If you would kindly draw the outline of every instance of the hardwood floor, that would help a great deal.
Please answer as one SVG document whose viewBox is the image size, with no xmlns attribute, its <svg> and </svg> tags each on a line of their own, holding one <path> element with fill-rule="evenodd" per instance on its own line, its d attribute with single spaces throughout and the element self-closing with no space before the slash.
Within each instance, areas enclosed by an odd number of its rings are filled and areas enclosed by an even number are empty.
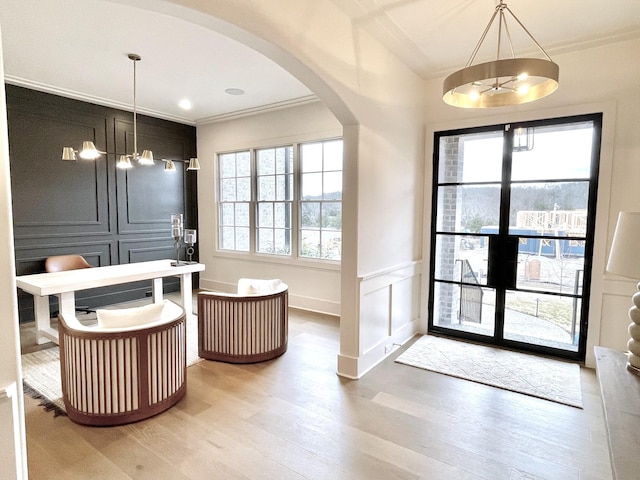
<svg viewBox="0 0 640 480">
<path fill-rule="evenodd" d="M 338 319 L 290 310 L 289 350 L 282 357 L 265 363 L 238 366 L 204 360 L 188 368 L 188 391 L 186 397 L 175 407 L 151 419 L 126 426 L 102 428 L 80 426 L 65 418 L 43 410 L 36 400 L 26 397 L 26 422 L 30 479 L 278 479 L 520 479 L 605 480 L 611 477 L 602 407 L 594 370 L 582 369 L 584 410 L 558 404 L 394 363 L 394 359 L 409 346 L 403 346 L 359 381 L 350 381 L 335 375 L 339 333 Z"/>
</svg>

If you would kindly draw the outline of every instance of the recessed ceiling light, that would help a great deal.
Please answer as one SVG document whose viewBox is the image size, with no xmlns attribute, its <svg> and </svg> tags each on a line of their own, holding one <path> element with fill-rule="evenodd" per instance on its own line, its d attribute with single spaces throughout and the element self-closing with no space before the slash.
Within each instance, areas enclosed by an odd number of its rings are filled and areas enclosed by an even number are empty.
<svg viewBox="0 0 640 480">
<path fill-rule="evenodd" d="M 186 99 L 182 99 L 179 103 L 179 107 L 185 110 L 189 110 L 192 108 L 192 104 L 190 100 Z"/>
<path fill-rule="evenodd" d="M 225 90 L 225 94 L 226 93 L 230 95 L 242 95 L 246 92 L 244 90 L 237 88 L 229 88 Z"/>
</svg>

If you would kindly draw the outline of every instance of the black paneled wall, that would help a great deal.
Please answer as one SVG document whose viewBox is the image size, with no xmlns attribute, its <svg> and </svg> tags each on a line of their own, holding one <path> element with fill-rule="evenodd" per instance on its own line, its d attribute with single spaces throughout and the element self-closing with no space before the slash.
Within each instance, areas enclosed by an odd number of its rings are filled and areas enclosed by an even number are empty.
<svg viewBox="0 0 640 480">
<path fill-rule="evenodd" d="M 152 166 L 134 165 L 133 169 L 121 170 L 114 167 L 119 154 L 133 152 L 133 113 L 69 99 L 6 84 L 12 195 L 17 275 L 44 272 L 44 259 L 52 255 L 75 253 L 83 255 L 94 267 L 175 257 L 174 243 L 170 233 L 170 214 L 184 213 L 186 228 L 197 228 L 197 171 L 186 171 L 187 163 L 176 162 L 177 173 L 165 172 L 163 159 L 182 160 L 196 156 L 196 127 L 138 115 L 137 120 L 138 150 L 151 149 L 157 162 Z M 77 303 L 93 307 L 146 297 L 152 288 L 149 281 L 77 292 Z M 109 153 L 94 161 L 80 160 L 73 162 L 61 160 L 62 146 L 70 146 L 79 149 L 83 140 L 93 140 L 98 149 Z M 31 295 L 19 292 L 20 321 L 33 319 L 33 301 Z M 165 279 L 165 292 L 179 289 L 178 279 Z"/>
</svg>

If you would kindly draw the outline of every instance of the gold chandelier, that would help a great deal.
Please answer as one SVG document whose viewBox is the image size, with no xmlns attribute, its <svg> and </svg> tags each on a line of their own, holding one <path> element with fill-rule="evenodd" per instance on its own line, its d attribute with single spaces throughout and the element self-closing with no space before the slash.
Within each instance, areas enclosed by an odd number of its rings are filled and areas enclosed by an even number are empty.
<svg viewBox="0 0 640 480">
<path fill-rule="evenodd" d="M 502 0 L 500 1 L 465 67 L 448 76 L 443 83 L 443 101 L 450 105 L 463 108 L 483 108 L 515 105 L 530 102 L 544 97 L 552 93 L 558 88 L 559 68 L 521 22 Z M 506 17 L 504 12 L 508 12 L 538 48 L 545 58 L 516 58 Z M 497 52 L 496 60 L 473 65 L 472 64 L 493 23 L 499 17 Z M 512 58 L 500 59 L 502 43 L 503 31 L 508 41 Z"/>
<path fill-rule="evenodd" d="M 128 57 L 133 63 L 133 153 L 129 154 L 121 154 L 115 166 L 121 169 L 129 169 L 133 167 L 131 160 L 137 161 L 141 165 L 154 165 L 154 160 L 152 150 L 144 150 L 140 155 L 137 145 L 137 115 L 136 92 L 136 63 L 141 60 L 140 55 L 133 53 L 129 53 Z M 63 147 L 62 160 L 69 161 L 77 161 L 78 159 L 89 160 L 94 160 L 107 153 L 103 151 L 98 150 L 92 141 L 83 141 L 81 151 L 75 150 L 71 147 Z M 173 160 L 161 159 L 165 164 L 164 171 L 169 172 L 175 172 L 176 168 L 174 162 L 179 160 Z M 200 166 L 197 158 L 189 158 L 187 170 L 199 170 Z"/>
</svg>

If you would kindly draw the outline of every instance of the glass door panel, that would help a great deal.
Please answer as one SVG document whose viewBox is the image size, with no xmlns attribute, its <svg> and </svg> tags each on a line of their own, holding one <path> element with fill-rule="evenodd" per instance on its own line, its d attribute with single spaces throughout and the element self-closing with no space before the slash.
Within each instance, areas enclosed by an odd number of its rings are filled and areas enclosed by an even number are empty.
<svg viewBox="0 0 640 480">
<path fill-rule="evenodd" d="M 583 121 L 541 126 L 521 127 L 513 129 L 513 149 L 511 167 L 511 181 L 523 181 L 543 179 L 553 180 L 568 179 L 579 179 L 590 180 L 592 172 L 592 164 L 594 128 L 594 121 Z"/>
<path fill-rule="evenodd" d="M 438 301 L 434 306 L 433 315 L 434 325 L 461 332 L 465 332 L 483 336 L 493 337 L 495 333 L 495 289 L 473 285 L 468 285 L 440 282 L 435 282 L 434 293 Z"/>
<path fill-rule="evenodd" d="M 582 284 L 585 265 L 584 252 L 584 242 L 576 242 L 577 246 L 565 247 L 568 249 L 563 251 L 563 243 L 571 244 L 575 241 L 554 239 L 520 238 L 520 242 L 526 239 L 527 243 L 520 243 L 520 248 L 518 256 L 517 275 L 517 289 L 540 292 L 546 292 L 565 295 L 582 295 Z M 540 247 L 537 245 L 542 245 L 543 252 L 548 250 L 549 254 L 539 255 Z M 529 248 L 534 249 L 534 253 L 530 253 Z"/>
<path fill-rule="evenodd" d="M 501 184 L 490 183 L 492 184 L 479 184 L 444 186 L 438 190 L 436 226 L 437 230 L 443 232 L 480 233 L 482 226 L 493 225 L 497 227 L 500 215 Z"/>
<path fill-rule="evenodd" d="M 535 345 L 544 346 L 563 350 L 578 351 L 580 309 L 581 303 L 579 299 L 566 296 L 559 296 L 547 294 L 510 291 L 506 296 L 504 315 L 504 339 Z"/>
<path fill-rule="evenodd" d="M 487 281 L 488 243 L 488 236 L 451 235 L 439 234 L 436 238 L 434 278 L 440 280 L 477 285 L 486 285 Z"/>
</svg>

